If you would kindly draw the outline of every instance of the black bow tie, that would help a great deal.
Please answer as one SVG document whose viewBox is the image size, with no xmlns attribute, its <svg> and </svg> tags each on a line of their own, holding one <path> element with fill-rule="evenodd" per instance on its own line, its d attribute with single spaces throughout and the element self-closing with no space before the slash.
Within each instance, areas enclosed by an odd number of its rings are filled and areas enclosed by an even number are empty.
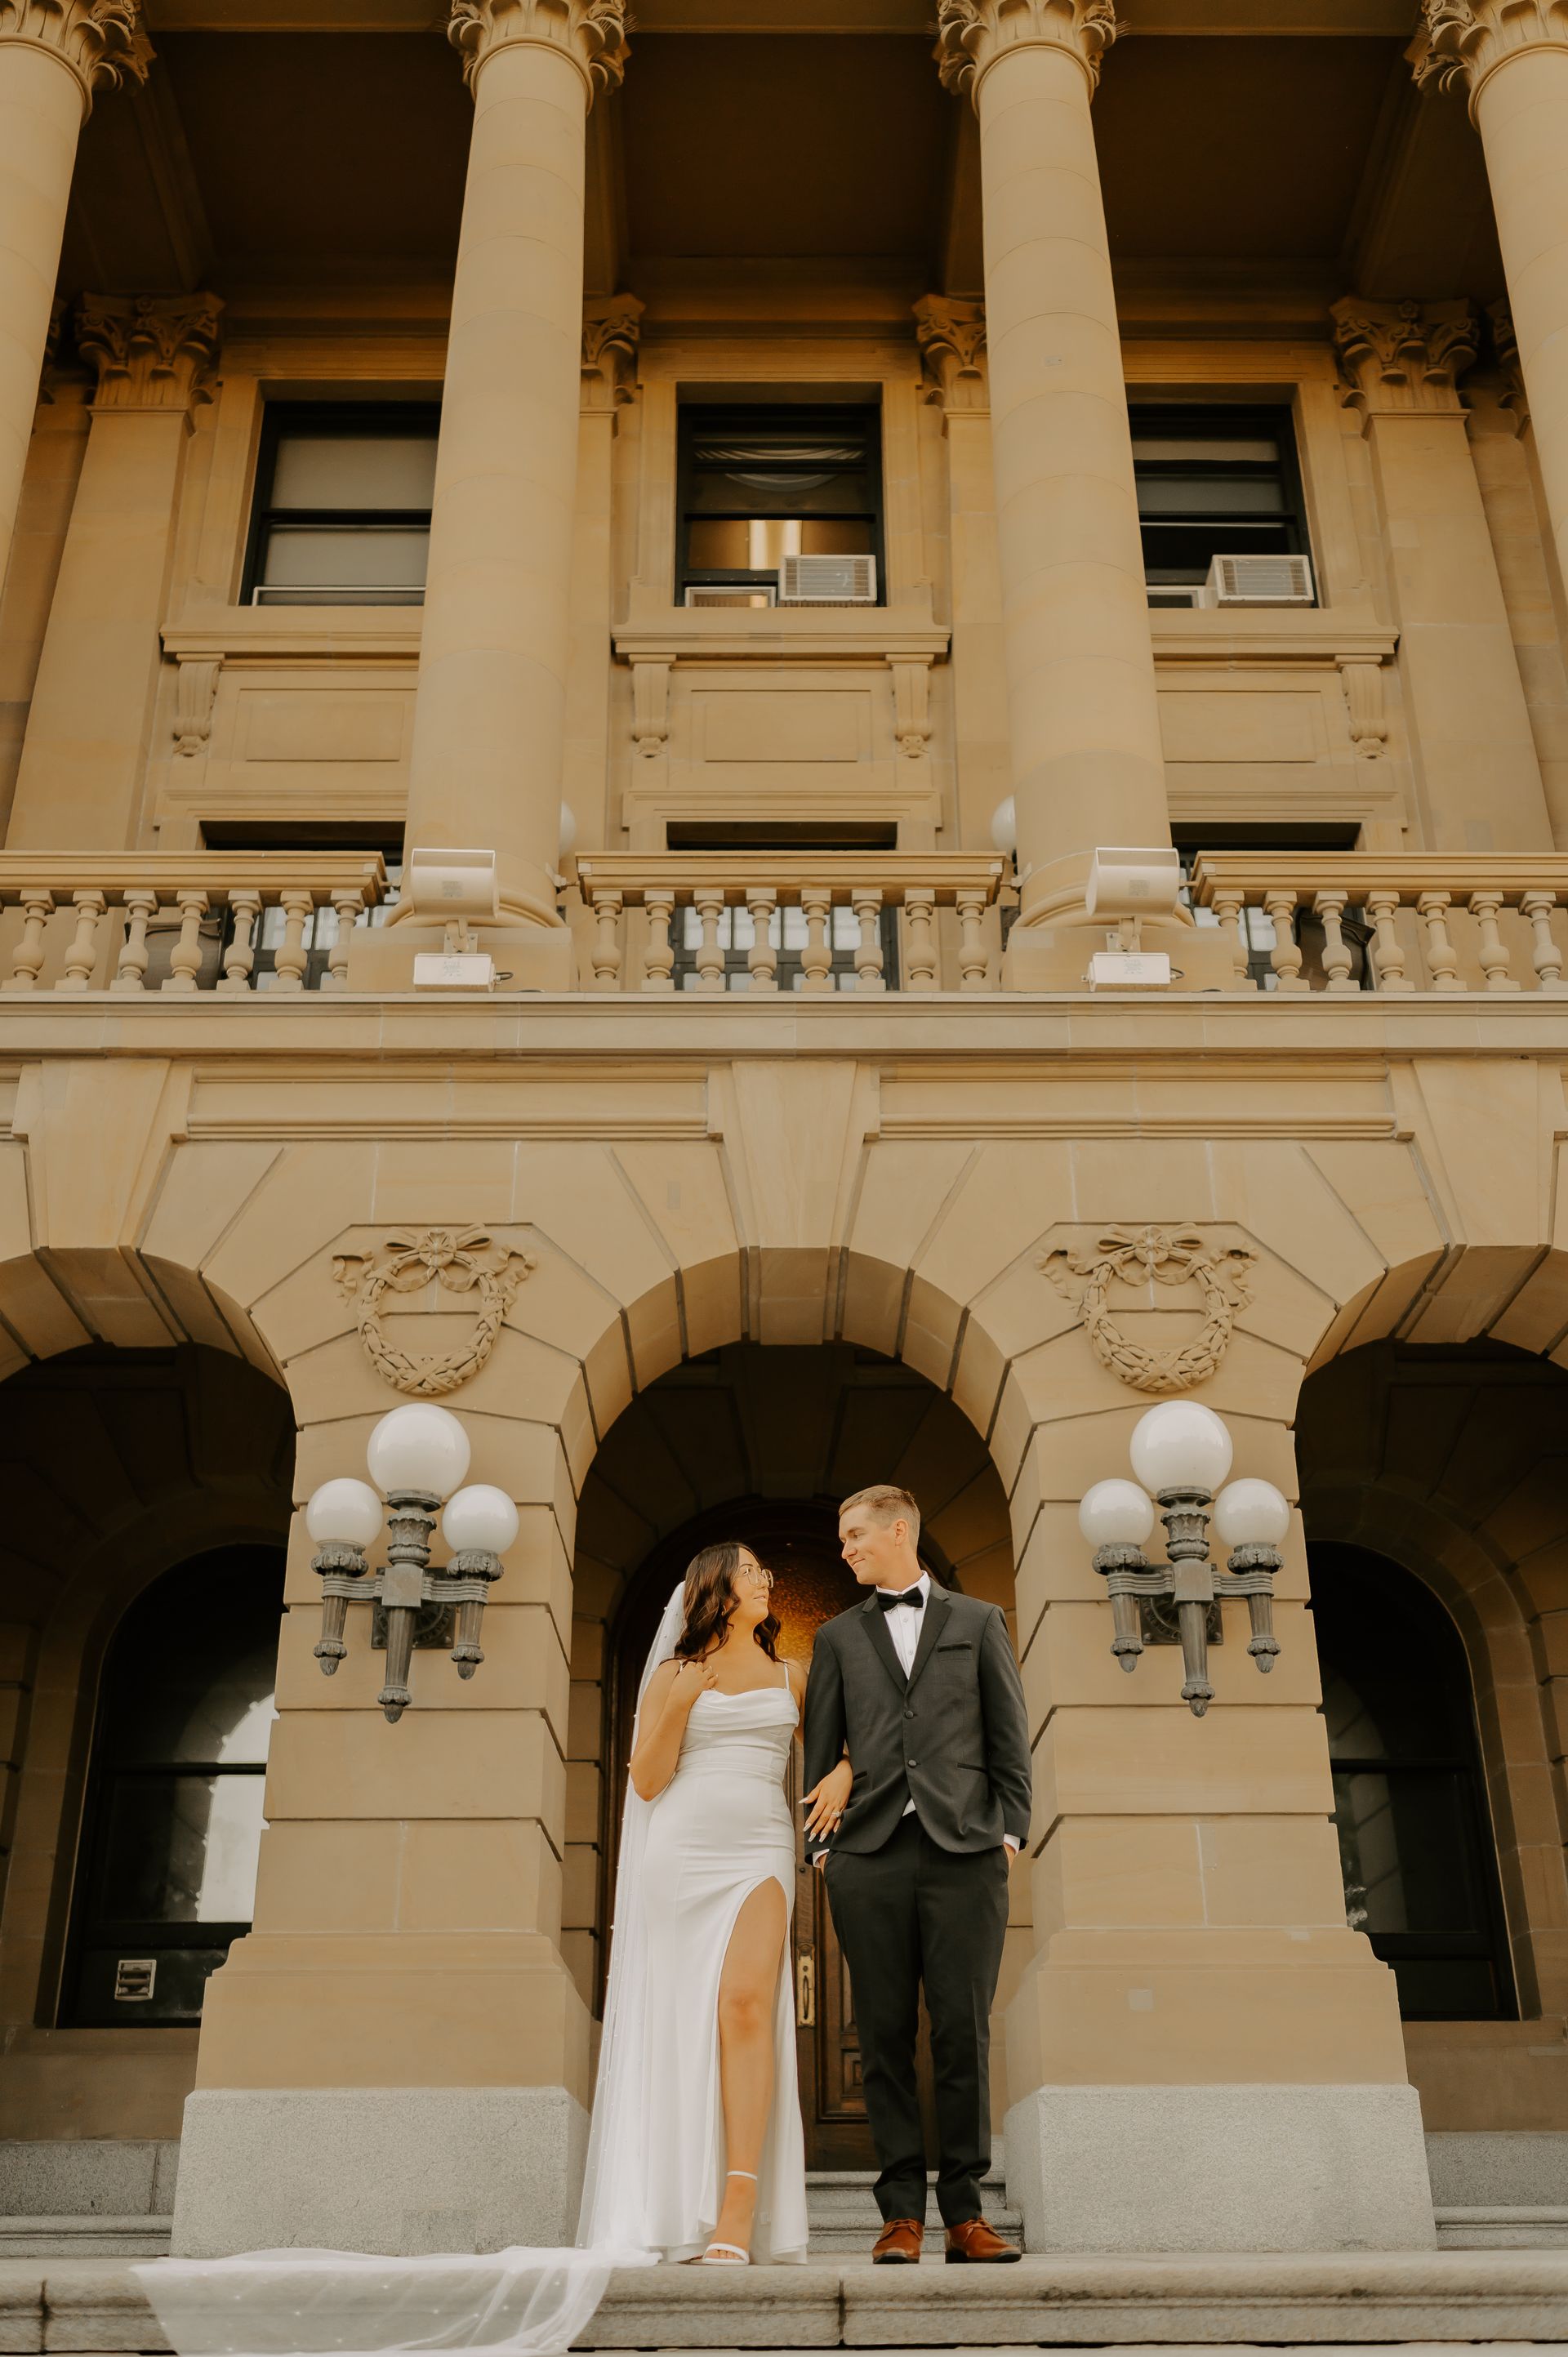
<svg viewBox="0 0 1568 2357">
<path fill-rule="evenodd" d="M 903 1605 L 918 1610 L 923 1608 L 924 1597 L 921 1588 L 917 1585 L 905 1591 L 895 1593 L 878 1590 L 877 1599 L 880 1609 L 886 1614 Z"/>
</svg>

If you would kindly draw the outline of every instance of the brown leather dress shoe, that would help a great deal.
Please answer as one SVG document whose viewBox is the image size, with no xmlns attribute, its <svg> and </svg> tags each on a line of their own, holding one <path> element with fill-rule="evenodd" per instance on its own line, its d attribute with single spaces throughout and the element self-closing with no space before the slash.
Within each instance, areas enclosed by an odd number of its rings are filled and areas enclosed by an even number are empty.
<svg viewBox="0 0 1568 2357">
<path fill-rule="evenodd" d="M 1021 2260 L 1022 2253 L 997 2234 L 983 2218 L 977 2218 L 947 2229 L 945 2258 L 947 2264 L 977 2263 L 1010 2263 Z"/>
<path fill-rule="evenodd" d="M 919 2262 L 923 2240 L 923 2222 L 915 2220 L 895 2219 L 886 2222 L 875 2244 L 872 2255 L 874 2263 L 907 2264 Z"/>
</svg>

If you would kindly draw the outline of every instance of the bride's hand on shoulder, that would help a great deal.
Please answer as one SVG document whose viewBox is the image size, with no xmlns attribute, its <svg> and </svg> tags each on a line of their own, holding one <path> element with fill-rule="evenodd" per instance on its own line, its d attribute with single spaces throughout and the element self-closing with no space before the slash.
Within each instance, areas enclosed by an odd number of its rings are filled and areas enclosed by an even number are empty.
<svg viewBox="0 0 1568 2357">
<path fill-rule="evenodd" d="M 716 1675 L 704 1661 L 688 1659 L 679 1662 L 666 1698 L 682 1710 L 689 1710 L 702 1692 L 717 1689 Z"/>
<path fill-rule="evenodd" d="M 851 1761 L 845 1757 L 805 1796 L 809 1808 L 805 1828 L 808 1837 L 829 1836 L 836 1832 L 850 1798 L 853 1783 L 853 1770 Z"/>
</svg>

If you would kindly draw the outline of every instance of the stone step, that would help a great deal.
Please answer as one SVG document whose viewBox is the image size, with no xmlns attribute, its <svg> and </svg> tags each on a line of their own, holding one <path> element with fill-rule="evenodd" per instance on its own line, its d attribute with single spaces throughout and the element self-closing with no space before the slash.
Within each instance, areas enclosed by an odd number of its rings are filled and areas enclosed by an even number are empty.
<svg viewBox="0 0 1568 2357">
<path fill-rule="evenodd" d="M 746 2270 L 657 2267 L 618 2273 L 578 2348 L 603 2351 L 800 2352 L 836 2348 L 1013 2352 L 1032 2348 L 1227 2349 L 1335 2344 L 1341 2352 L 1395 2343 L 1410 2351 L 1435 2342 L 1568 2345 L 1568 2251 L 1444 2251 L 1412 2253 L 1036 2257 L 1001 2267 L 874 2267 L 866 2260 Z M 0 2260 L 0 2347 L 17 2357 L 79 2351 L 124 2357 L 165 2349 L 130 2265 L 80 2256 L 48 2263 Z"/>
<path fill-rule="evenodd" d="M 817 2258 L 867 2256 L 882 2223 L 875 2195 L 875 2171 L 808 2171 L 807 2189 L 811 2256 Z M 1006 2203 L 1005 2187 L 995 2174 L 982 2182 L 982 2212 L 995 2232 L 1017 2247 L 1022 2245 L 1022 2215 Z M 942 2225 L 933 2190 L 929 2190 L 925 2221 L 929 2251 L 940 2255 Z"/>
<path fill-rule="evenodd" d="M 1568 2206 L 1494 2205 L 1480 2207 L 1440 2207 L 1434 2211 L 1440 2249 L 1522 2248 L 1568 2249 Z"/>
<path fill-rule="evenodd" d="M 172 2217 L 146 2213 L 121 2216 L 82 2212 L 61 2215 L 16 2215 L 0 2218 L 0 2259 L 117 2255 L 131 2258 L 164 2255 L 169 2250 Z"/>
</svg>

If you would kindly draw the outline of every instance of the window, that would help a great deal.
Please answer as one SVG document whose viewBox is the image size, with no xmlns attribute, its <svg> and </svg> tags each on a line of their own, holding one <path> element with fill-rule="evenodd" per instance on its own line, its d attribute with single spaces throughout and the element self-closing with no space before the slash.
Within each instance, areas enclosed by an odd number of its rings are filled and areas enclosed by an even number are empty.
<svg viewBox="0 0 1568 2357">
<path fill-rule="evenodd" d="M 1319 1654 L 1348 1920 L 1396 1974 L 1402 2014 L 1411 2019 L 1498 2018 L 1516 2014 L 1494 1846 L 1482 1780 L 1468 1666 L 1460 1634 L 1424 1584 L 1383 1557 L 1347 1545 L 1314 1545 L 1310 1550 L 1311 1602 Z"/>
<path fill-rule="evenodd" d="M 205 1982 L 252 1918 L 283 1593 L 282 1550 L 237 1546 L 202 1555 L 165 1574 L 126 1611 L 108 1652 L 94 1738 L 63 2018 L 73 2026 L 189 2024 L 199 2019 Z"/>
<path fill-rule="evenodd" d="M 879 601 L 882 585 L 881 466 L 878 414 L 871 407 L 686 407 L 681 413 L 678 497 L 680 512 L 677 603 L 690 603 L 692 591 L 707 592 L 701 602 L 766 608 L 774 602 L 779 565 L 786 555 L 870 555 L 875 558 Z"/>
<path fill-rule="evenodd" d="M 1294 441 L 1289 413 L 1283 409 L 1225 406 L 1131 407 L 1130 417 L 1146 582 L 1152 591 L 1204 584 L 1215 555 L 1305 554 L 1308 548 Z M 1150 602 L 1190 602 L 1173 597 Z"/>
<path fill-rule="evenodd" d="M 260 457 L 255 511 L 243 592 L 244 601 L 261 605 L 416 605 L 423 604 L 440 411 L 424 404 L 381 404 L 367 406 L 278 404 L 268 412 Z"/>
</svg>

